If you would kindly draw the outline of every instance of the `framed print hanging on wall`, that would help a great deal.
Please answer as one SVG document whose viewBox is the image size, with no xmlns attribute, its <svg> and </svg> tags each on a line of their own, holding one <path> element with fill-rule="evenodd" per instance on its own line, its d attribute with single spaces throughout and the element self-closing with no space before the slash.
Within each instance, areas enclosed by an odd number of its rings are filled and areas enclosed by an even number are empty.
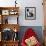
<svg viewBox="0 0 46 46">
<path fill-rule="evenodd" d="M 25 7 L 25 19 L 28 20 L 35 20 L 36 18 L 36 8 L 34 7 Z"/>
</svg>

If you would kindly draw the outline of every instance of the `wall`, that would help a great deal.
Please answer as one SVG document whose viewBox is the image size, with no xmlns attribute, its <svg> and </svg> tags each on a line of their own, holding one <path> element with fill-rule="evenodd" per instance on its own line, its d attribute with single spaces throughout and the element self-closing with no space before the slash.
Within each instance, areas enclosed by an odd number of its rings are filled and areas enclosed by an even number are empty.
<svg viewBox="0 0 46 46">
<path fill-rule="evenodd" d="M 43 26 L 43 11 L 42 0 L 32 0 L 34 1 L 30 0 L 20 0 L 22 1 L 18 0 L 17 1 L 19 8 L 20 6 L 19 13 L 20 16 L 19 17 L 19 22 L 20 26 Z M 36 7 L 36 20 L 25 20 L 25 7 Z M 0 0 L 0 6 L 3 6 L 1 7 L 6 6 L 15 6 L 15 5 L 14 1 L 16 0 L 8 0 L 10 1 L 6 0 Z"/>
<path fill-rule="evenodd" d="M 19 20 L 20 20 L 20 24 L 23 26 L 42 26 L 43 24 L 43 14 L 42 7 L 43 9 L 42 4 L 42 0 L 36 0 L 38 1 L 34 0 L 33 1 L 31 0 L 27 0 L 29 1 L 25 0 L 24 1 L 22 0 L 17 2 L 20 2 L 21 6 L 20 11 L 21 9 L 20 14 L 20 16 Z M 25 20 L 25 7 L 36 7 L 36 20 Z M 41 18 L 41 16 L 42 16 L 42 17 Z M 21 21 L 20 19 L 21 18 Z"/>
</svg>

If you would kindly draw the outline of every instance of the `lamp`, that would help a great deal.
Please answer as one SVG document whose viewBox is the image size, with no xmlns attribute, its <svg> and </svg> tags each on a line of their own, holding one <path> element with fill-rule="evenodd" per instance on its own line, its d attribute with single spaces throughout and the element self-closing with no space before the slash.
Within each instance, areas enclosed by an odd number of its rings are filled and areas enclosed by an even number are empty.
<svg viewBox="0 0 46 46">
<path fill-rule="evenodd" d="M 14 32 L 17 32 L 16 28 L 15 30 L 14 28 Z"/>
</svg>

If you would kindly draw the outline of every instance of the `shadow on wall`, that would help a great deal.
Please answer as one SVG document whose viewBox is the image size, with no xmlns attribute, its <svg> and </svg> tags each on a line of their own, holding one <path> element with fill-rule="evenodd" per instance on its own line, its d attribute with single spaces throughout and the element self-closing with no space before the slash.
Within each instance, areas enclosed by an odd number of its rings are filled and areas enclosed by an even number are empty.
<svg viewBox="0 0 46 46">
<path fill-rule="evenodd" d="M 35 31 L 40 42 L 43 43 L 43 36 L 41 35 L 43 35 L 42 31 L 43 33 L 42 26 L 21 26 L 20 28 L 19 35 L 20 43 L 22 39 L 26 30 L 29 28 L 31 28 Z"/>
</svg>

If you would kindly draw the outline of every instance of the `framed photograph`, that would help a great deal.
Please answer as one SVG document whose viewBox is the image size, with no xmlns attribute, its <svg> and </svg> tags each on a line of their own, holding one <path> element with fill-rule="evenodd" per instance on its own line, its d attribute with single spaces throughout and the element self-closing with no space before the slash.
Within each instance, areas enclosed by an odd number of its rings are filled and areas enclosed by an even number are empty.
<svg viewBox="0 0 46 46">
<path fill-rule="evenodd" d="M 16 15 L 18 12 L 15 10 L 10 10 L 9 13 L 11 15 Z"/>
<path fill-rule="evenodd" d="M 28 20 L 35 20 L 36 18 L 36 8 L 34 7 L 25 7 L 25 19 Z"/>
<path fill-rule="evenodd" d="M 2 10 L 2 15 L 9 15 L 9 10 Z"/>
</svg>

